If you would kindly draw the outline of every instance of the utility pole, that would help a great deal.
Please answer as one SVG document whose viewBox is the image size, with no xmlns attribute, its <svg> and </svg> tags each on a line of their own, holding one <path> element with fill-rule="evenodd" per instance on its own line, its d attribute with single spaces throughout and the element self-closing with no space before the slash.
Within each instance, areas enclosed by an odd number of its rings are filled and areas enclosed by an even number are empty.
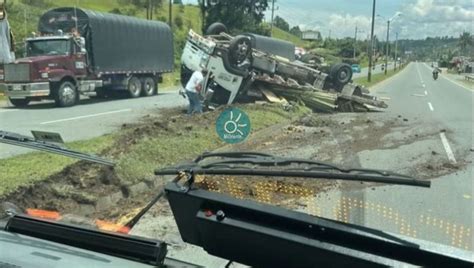
<svg viewBox="0 0 474 268">
<path fill-rule="evenodd" d="M 328 39 L 331 39 L 331 29 L 329 29 Z"/>
<path fill-rule="evenodd" d="M 373 48 L 374 38 L 374 30 L 375 16 L 376 0 L 373 0 L 372 18 L 371 29 L 370 50 L 369 57 L 368 76 L 368 82 L 372 81 L 371 80 L 372 61 Z"/>
<path fill-rule="evenodd" d="M 271 26 L 270 37 L 274 36 L 273 35 L 273 29 L 274 13 L 274 4 L 275 0 L 272 0 L 271 16 L 271 23 L 270 28 Z"/>
<path fill-rule="evenodd" d="M 169 0 L 169 25 L 171 29 L 172 27 L 172 1 L 174 0 Z"/>
<path fill-rule="evenodd" d="M 354 41 L 353 56 L 354 61 L 356 57 L 356 47 L 357 39 L 357 35 L 358 29 L 356 24 L 355 29 L 355 36 Z"/>
<path fill-rule="evenodd" d="M 397 63 L 398 59 L 397 57 L 398 41 L 398 32 L 396 32 L 396 36 L 395 47 L 395 58 L 394 67 L 395 71 L 397 67 Z"/>
<path fill-rule="evenodd" d="M 389 48 L 389 38 L 390 24 L 390 20 L 387 20 L 387 33 L 386 44 L 385 67 L 384 73 L 386 76 L 387 72 L 388 66 Z"/>
<path fill-rule="evenodd" d="M 355 31 L 354 45 L 353 52 L 353 57 L 355 60 L 356 56 L 356 51 L 357 39 L 357 35 L 358 33 L 362 33 L 365 32 L 358 29 L 358 28 L 356 24 Z"/>
</svg>

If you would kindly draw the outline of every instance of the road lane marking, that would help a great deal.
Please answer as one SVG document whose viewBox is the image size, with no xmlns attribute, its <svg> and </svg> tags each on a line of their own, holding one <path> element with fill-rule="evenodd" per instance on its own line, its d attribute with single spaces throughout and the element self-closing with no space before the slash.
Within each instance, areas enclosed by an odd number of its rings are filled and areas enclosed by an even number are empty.
<svg viewBox="0 0 474 268">
<path fill-rule="evenodd" d="M 434 109 L 431 103 L 429 102 L 428 101 L 428 105 L 431 111 L 434 111 Z"/>
<path fill-rule="evenodd" d="M 425 96 L 429 95 L 427 94 L 429 93 L 425 90 L 424 94 L 425 92 Z"/>
<path fill-rule="evenodd" d="M 444 132 L 442 132 L 441 134 L 440 132 L 440 137 L 445 150 L 447 154 L 448 158 L 451 162 L 456 163 L 456 160 L 454 156 L 453 152 L 451 148 Z"/>
<path fill-rule="evenodd" d="M 427 86 L 424 84 L 422 84 L 422 87 L 425 88 Z"/>
<path fill-rule="evenodd" d="M 1 111 L 0 109 L 0 113 L 3 112 L 10 112 L 19 111 L 19 109 L 2 109 Z"/>
<path fill-rule="evenodd" d="M 41 125 L 57 123 L 62 122 L 77 120 L 87 118 L 100 116 L 118 113 L 127 112 L 131 111 L 131 109 L 124 109 L 120 110 L 112 111 L 100 113 L 88 115 L 74 117 L 56 120 L 50 121 L 48 121 L 40 123 Z"/>
<path fill-rule="evenodd" d="M 420 80 L 423 85 L 424 83 L 424 82 L 421 75 L 418 65 L 418 64 L 417 62 L 416 67 Z"/>
<path fill-rule="evenodd" d="M 412 94 L 412 96 L 419 97 L 426 97 L 426 95 L 420 94 Z"/>
</svg>

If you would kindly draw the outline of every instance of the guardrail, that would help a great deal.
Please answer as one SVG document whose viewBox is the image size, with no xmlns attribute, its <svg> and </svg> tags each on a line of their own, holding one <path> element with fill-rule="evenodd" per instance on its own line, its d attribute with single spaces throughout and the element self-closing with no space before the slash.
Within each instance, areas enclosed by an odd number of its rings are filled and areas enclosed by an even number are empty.
<svg viewBox="0 0 474 268">
<path fill-rule="evenodd" d="M 474 75 L 466 75 L 465 78 L 465 80 L 470 81 L 474 81 Z"/>
</svg>

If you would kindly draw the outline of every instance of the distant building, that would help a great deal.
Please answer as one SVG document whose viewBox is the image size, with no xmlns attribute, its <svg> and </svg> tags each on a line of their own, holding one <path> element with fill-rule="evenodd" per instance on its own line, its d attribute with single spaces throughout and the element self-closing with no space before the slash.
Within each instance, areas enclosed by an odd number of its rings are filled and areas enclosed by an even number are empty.
<svg viewBox="0 0 474 268">
<path fill-rule="evenodd" d="M 311 30 L 307 30 L 309 31 L 303 31 L 302 34 L 301 38 L 304 40 L 320 40 L 322 39 L 321 34 L 319 31 Z"/>
</svg>

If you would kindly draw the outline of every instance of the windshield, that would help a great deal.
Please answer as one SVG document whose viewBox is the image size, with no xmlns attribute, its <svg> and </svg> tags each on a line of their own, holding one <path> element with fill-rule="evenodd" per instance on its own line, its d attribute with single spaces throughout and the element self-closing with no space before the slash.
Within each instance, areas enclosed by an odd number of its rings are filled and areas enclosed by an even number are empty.
<svg viewBox="0 0 474 268">
<path fill-rule="evenodd" d="M 261 166 L 247 163 L 221 163 L 218 167 L 223 174 L 199 174 L 195 187 L 239 199 L 267 204 L 306 214 L 372 228 L 389 233 L 429 241 L 473 253 L 474 230 L 473 143 L 474 42 L 472 30 L 474 11 L 471 1 L 321 1 L 266 0 L 244 1 L 171 1 L 171 11 L 167 1 L 107 1 L 65 1 L 50 1 L 8 2 L 8 25 L 0 20 L 0 35 L 10 31 L 15 38 L 14 59 L 2 64 L 11 53 L 0 45 L 0 69 L 0 103 L 0 141 L 3 131 L 23 135 L 14 142 L 0 142 L 0 202 L 11 202 L 26 213 L 101 230 L 120 232 L 176 175 L 155 175 L 155 170 L 187 163 L 206 152 L 255 152 L 280 157 L 304 159 L 334 164 L 341 169 L 316 169 L 302 165 L 284 166 L 276 162 L 264 169 L 277 171 L 284 167 L 300 173 L 317 172 L 353 176 L 350 180 L 321 175 L 317 178 L 289 175 L 236 174 L 236 170 L 244 167 L 257 172 Z M 126 233 L 166 241 L 173 257 L 208 267 L 224 267 L 221 261 L 183 240 L 165 195 Z M 367 174 L 347 171 L 349 169 L 375 169 L 382 178 L 389 171 L 429 183 L 430 188 L 367 179 Z M 33 57 L 49 55 L 70 55 L 72 39 L 80 52 L 68 57 Z M 23 24 L 23 9 L 27 10 L 28 24 Z M 27 39 L 35 31 L 40 38 Z M 26 55 L 20 54 L 21 47 L 26 47 Z"/>
<path fill-rule="evenodd" d="M 50 40 L 28 41 L 27 44 L 27 56 L 29 57 L 49 55 L 68 55 L 70 52 L 71 45 L 69 40 L 63 39 L 56 40 Z"/>
</svg>

